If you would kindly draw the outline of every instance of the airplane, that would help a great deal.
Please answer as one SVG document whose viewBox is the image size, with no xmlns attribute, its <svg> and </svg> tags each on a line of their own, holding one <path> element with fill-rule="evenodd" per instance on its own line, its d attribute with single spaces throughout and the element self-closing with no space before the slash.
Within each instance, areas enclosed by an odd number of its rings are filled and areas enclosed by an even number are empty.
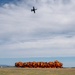
<svg viewBox="0 0 75 75">
<path fill-rule="evenodd" d="M 38 10 L 36 9 L 35 9 L 34 5 L 32 10 L 31 8 L 31 13 L 33 11 L 35 14 L 35 10 Z"/>
</svg>

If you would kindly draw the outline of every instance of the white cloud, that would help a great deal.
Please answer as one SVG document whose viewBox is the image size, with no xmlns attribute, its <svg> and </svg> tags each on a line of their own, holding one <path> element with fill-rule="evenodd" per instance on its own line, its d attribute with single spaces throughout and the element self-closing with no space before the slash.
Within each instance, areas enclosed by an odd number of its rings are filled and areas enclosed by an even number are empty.
<svg viewBox="0 0 75 75">
<path fill-rule="evenodd" d="M 23 2 L 19 3 L 17 3 L 17 5 L 11 3 L 11 4 L 6 3 L 1 7 L 0 8 L 0 57 L 21 57 L 22 53 L 24 57 L 29 56 L 50 56 L 48 55 L 55 56 L 75 56 L 75 50 L 74 52 L 75 46 L 74 48 L 75 42 L 75 31 L 74 26 L 75 28 L 75 21 L 74 23 L 75 17 L 75 1 L 73 0 L 68 0 L 65 2 L 64 2 L 61 0 L 54 0 L 56 1 L 50 0 L 34 0 L 29 0 L 25 1 L 23 0 Z M 38 10 L 37 10 L 35 14 L 34 13 L 30 11 L 33 5 L 35 5 Z M 6 51 L 6 53 L 3 52 Z M 10 55 L 9 53 L 10 51 Z"/>
</svg>

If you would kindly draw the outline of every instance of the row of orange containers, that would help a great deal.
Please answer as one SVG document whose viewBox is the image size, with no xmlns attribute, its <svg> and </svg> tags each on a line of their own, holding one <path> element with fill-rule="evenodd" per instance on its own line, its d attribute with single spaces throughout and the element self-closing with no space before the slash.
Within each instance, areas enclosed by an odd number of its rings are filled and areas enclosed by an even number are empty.
<svg viewBox="0 0 75 75">
<path fill-rule="evenodd" d="M 51 62 L 16 62 L 15 65 L 16 67 L 29 68 L 62 68 L 63 66 L 64 65 L 60 62 L 56 60 L 57 61 Z"/>
</svg>

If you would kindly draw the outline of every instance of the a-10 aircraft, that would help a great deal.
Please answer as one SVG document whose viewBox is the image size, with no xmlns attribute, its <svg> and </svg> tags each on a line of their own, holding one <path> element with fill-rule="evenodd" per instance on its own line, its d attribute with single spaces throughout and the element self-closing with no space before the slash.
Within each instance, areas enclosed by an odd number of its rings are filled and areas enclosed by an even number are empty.
<svg viewBox="0 0 75 75">
<path fill-rule="evenodd" d="M 32 10 L 31 8 L 31 13 L 33 10 L 34 14 L 37 9 L 35 9 L 34 5 Z"/>
</svg>

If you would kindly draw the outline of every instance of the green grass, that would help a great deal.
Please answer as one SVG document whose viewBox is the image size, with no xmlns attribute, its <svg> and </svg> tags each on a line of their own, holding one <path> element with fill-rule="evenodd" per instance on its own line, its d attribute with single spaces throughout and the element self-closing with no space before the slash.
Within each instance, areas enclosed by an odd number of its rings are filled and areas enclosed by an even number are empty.
<svg viewBox="0 0 75 75">
<path fill-rule="evenodd" d="M 46 68 L 48 69 L 44 68 L 0 68 L 0 75 L 75 75 L 75 68 L 73 69 L 69 68 L 71 69 L 66 68 L 62 69 L 52 69 Z"/>
</svg>

